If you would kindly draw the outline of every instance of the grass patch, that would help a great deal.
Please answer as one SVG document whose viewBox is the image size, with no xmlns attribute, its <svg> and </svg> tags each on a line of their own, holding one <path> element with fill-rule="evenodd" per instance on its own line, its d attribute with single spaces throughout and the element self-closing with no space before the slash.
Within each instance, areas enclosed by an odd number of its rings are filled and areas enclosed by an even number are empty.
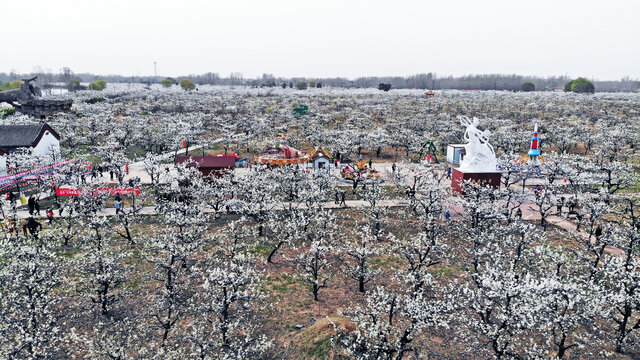
<svg viewBox="0 0 640 360">
<path fill-rule="evenodd" d="M 264 290 L 271 292 L 280 293 L 285 293 L 296 286 L 299 281 L 292 276 L 285 274 L 269 277 L 263 281 L 263 286 Z"/>
<path fill-rule="evenodd" d="M 385 270 L 398 266 L 402 264 L 402 260 L 399 258 L 392 256 L 389 256 L 385 257 L 378 257 L 371 260 L 371 267 L 374 269 L 381 269 Z"/>
<path fill-rule="evenodd" d="M 434 268 L 429 270 L 430 273 L 436 277 L 450 276 L 456 273 L 455 269 L 447 267 L 442 267 L 444 268 Z"/>
<path fill-rule="evenodd" d="M 308 345 L 302 349 L 302 354 L 306 355 L 305 358 L 316 359 L 323 359 L 327 358 L 333 347 L 331 340 L 331 336 L 328 336 L 312 342 L 309 347 Z"/>
<path fill-rule="evenodd" d="M 254 247 L 254 248 L 249 250 L 248 252 L 252 254 L 256 254 L 266 256 L 273 250 L 273 247 L 267 245 L 259 244 Z"/>
</svg>

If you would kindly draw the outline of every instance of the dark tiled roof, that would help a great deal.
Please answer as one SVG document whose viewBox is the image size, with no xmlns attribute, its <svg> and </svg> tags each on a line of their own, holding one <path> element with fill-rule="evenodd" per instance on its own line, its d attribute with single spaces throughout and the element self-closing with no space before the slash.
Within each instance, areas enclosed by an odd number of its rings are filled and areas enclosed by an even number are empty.
<svg viewBox="0 0 640 360">
<path fill-rule="evenodd" d="M 42 123 L 38 124 L 18 125 L 0 125 L 0 147 L 6 148 L 19 147 L 30 147 L 36 145 L 46 127 L 48 131 L 51 130 L 46 123 Z M 54 136 L 59 137 L 53 131 Z"/>
</svg>

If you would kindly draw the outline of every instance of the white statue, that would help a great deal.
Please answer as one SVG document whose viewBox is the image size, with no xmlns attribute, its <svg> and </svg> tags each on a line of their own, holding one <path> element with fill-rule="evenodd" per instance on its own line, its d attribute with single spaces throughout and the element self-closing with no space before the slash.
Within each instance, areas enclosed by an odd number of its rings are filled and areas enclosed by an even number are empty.
<svg viewBox="0 0 640 360">
<path fill-rule="evenodd" d="M 491 134 L 489 130 L 480 131 L 477 127 L 479 123 L 479 119 L 475 117 L 472 120 L 467 117 L 459 117 L 462 125 L 466 126 L 466 130 L 463 138 L 468 141 L 465 147 L 465 154 L 460 164 L 459 171 L 474 173 L 487 172 L 496 172 L 497 162 L 496 156 L 493 147 L 489 144 L 488 139 Z"/>
</svg>

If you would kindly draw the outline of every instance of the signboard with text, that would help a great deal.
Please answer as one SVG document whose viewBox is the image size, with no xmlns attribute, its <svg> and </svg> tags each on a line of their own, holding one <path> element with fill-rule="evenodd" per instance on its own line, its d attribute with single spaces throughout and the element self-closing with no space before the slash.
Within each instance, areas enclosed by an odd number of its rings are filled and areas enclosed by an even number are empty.
<svg viewBox="0 0 640 360">
<path fill-rule="evenodd" d="M 92 193 L 95 195 L 133 195 L 131 194 L 140 195 L 141 191 L 139 187 L 134 188 L 130 187 L 128 188 L 108 187 L 99 188 L 93 189 Z M 83 189 L 61 188 L 56 188 L 56 195 L 61 196 L 75 196 L 80 195 L 87 191 L 92 191 L 89 189 Z"/>
</svg>

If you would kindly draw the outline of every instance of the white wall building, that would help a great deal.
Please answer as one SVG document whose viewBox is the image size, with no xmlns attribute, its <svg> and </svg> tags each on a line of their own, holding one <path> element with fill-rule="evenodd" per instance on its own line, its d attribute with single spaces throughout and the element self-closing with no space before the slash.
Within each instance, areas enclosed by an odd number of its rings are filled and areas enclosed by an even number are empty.
<svg viewBox="0 0 640 360">
<path fill-rule="evenodd" d="M 314 171 L 318 172 L 323 171 L 330 174 L 331 163 L 332 165 L 332 159 L 329 153 L 325 151 L 322 147 L 317 147 L 311 154 L 310 156 Z"/>
<path fill-rule="evenodd" d="M 39 157 L 47 163 L 51 163 L 60 160 L 60 136 L 46 123 L 38 124 L 14 125 L 4 125 L 0 126 L 0 174 L 7 174 L 7 157 L 13 152 L 19 149 L 30 149 L 31 155 Z"/>
<path fill-rule="evenodd" d="M 7 171 L 6 162 L 6 154 L 0 150 L 0 176 L 5 175 L 6 175 Z"/>
</svg>

